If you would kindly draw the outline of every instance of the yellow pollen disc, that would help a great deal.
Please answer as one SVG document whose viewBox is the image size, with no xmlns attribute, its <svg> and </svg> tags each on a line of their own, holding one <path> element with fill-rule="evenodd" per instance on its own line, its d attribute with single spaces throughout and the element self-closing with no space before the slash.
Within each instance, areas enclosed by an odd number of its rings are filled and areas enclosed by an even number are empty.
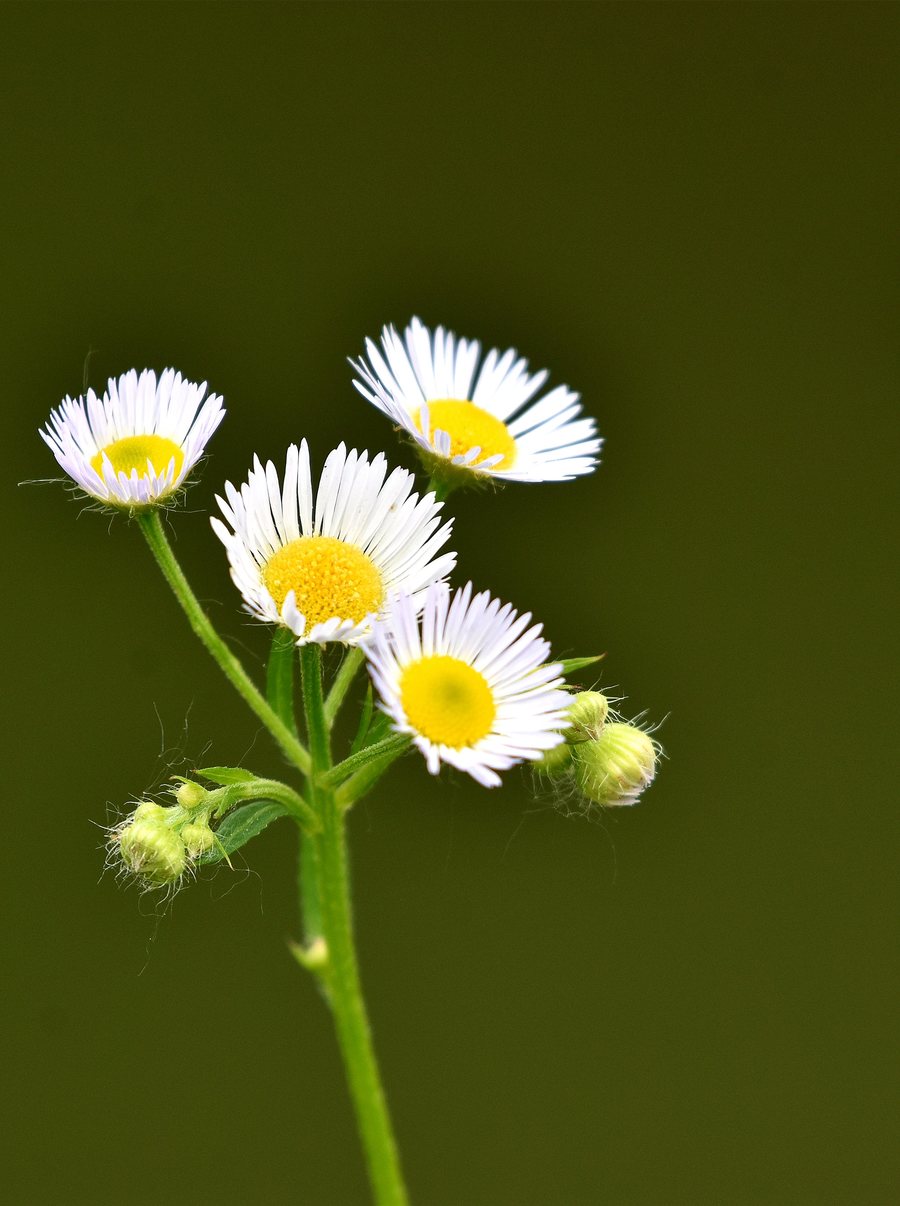
<svg viewBox="0 0 900 1206">
<path fill-rule="evenodd" d="M 263 582 L 280 609 L 289 591 L 295 591 L 297 609 L 305 616 L 307 628 L 336 617 L 360 622 L 369 613 L 378 611 L 384 596 L 381 576 L 372 561 L 357 547 L 330 536 L 304 536 L 290 542 L 278 550 L 268 561 L 262 570 Z"/>
<path fill-rule="evenodd" d="M 428 414 L 431 431 L 425 433 L 421 424 L 421 411 L 417 411 L 414 417 L 415 427 L 430 437 L 435 430 L 445 430 L 451 437 L 450 457 L 462 455 L 478 445 L 481 451 L 473 464 L 477 464 L 486 458 L 502 453 L 504 458 L 493 467 L 499 469 L 510 467 L 515 459 L 515 442 L 505 423 L 468 400 L 445 399 L 428 402 Z"/>
<path fill-rule="evenodd" d="M 146 475 L 148 459 L 157 475 L 164 472 L 173 456 L 175 461 L 173 480 L 177 480 L 185 459 L 181 447 L 167 438 L 151 434 L 121 438 L 106 446 L 91 459 L 91 466 L 102 478 L 102 465 L 104 455 L 109 459 L 116 473 L 123 472 L 130 478 L 132 470 L 137 470 L 139 476 Z"/>
<path fill-rule="evenodd" d="M 420 659 L 405 668 L 400 679 L 401 700 L 407 719 L 415 730 L 436 743 L 458 748 L 473 745 L 490 732 L 496 712 L 493 695 L 483 675 L 462 660 L 447 655 L 435 655 Z"/>
</svg>

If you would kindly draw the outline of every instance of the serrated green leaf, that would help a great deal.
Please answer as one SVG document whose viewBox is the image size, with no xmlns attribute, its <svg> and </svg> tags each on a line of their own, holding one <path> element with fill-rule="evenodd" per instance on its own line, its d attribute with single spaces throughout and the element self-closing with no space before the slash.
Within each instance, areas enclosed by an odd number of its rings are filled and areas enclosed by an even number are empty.
<svg viewBox="0 0 900 1206">
<path fill-rule="evenodd" d="M 217 862 L 238 850 L 275 820 L 289 812 L 285 805 L 272 801 L 255 801 L 240 807 L 229 813 L 215 831 L 218 845 L 206 853 L 200 861 L 205 865 Z"/>
<path fill-rule="evenodd" d="M 561 659 L 560 663 L 562 667 L 562 674 L 566 676 L 586 667 L 597 663 L 605 658 L 606 652 L 599 655 L 566 659 Z"/>
<path fill-rule="evenodd" d="M 213 766 L 199 769 L 194 774 L 203 777 L 220 786 L 225 786 L 245 782 L 251 782 L 256 780 L 257 776 L 243 768 L 236 767 Z"/>
</svg>

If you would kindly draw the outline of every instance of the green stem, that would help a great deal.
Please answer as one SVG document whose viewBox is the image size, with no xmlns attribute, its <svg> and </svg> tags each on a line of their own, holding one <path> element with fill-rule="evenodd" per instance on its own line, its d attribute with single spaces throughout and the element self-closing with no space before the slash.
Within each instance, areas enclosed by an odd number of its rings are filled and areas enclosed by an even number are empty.
<svg viewBox="0 0 900 1206">
<path fill-rule="evenodd" d="M 276 780 L 256 779 L 254 781 L 230 785 L 219 790 L 223 796 L 222 803 L 215 811 L 221 814 L 242 803 L 252 800 L 271 800 L 284 805 L 307 833 L 316 833 L 322 830 L 321 820 L 304 798 L 287 785 Z M 213 798 L 220 793 L 214 792 Z"/>
<path fill-rule="evenodd" d="M 436 501 L 440 502 L 445 501 L 452 491 L 454 487 L 450 482 L 447 477 L 439 474 L 432 474 L 424 492 L 433 492 L 435 496 Z"/>
<path fill-rule="evenodd" d="M 392 751 L 381 757 L 368 763 L 344 782 L 335 792 L 335 799 L 339 808 L 344 812 L 370 791 L 407 747 L 395 747 Z"/>
<path fill-rule="evenodd" d="M 320 873 L 318 843 L 306 833 L 301 832 L 299 863 L 299 887 L 304 937 L 308 947 L 316 942 L 323 934 L 319 885 Z"/>
<path fill-rule="evenodd" d="M 409 746 L 411 738 L 402 734 L 392 734 L 384 739 L 365 747 L 356 753 L 352 754 L 319 777 L 319 784 L 328 787 L 337 787 L 353 774 L 371 762 L 376 761 L 387 755 L 400 756 Z"/>
<path fill-rule="evenodd" d="M 335 677 L 324 703 L 325 720 L 329 727 L 333 724 L 338 712 L 364 658 L 364 650 L 358 646 L 348 650 Z"/>
<path fill-rule="evenodd" d="M 322 661 L 320 645 L 308 643 L 300 647 L 303 698 L 311 760 L 312 777 L 331 767 L 330 740 L 330 729 L 325 713 L 322 683 Z"/>
<path fill-rule="evenodd" d="M 354 754 L 364 747 L 371 723 L 374 704 L 371 680 L 368 685 L 360 715 L 356 734 L 351 745 L 350 753 Z"/>
<path fill-rule="evenodd" d="M 269 703 L 287 726 L 296 732 L 296 718 L 294 700 L 294 679 L 295 643 L 291 634 L 283 629 L 275 629 L 268 665 L 267 692 Z M 301 906 L 301 919 L 307 952 L 321 936 L 320 908 L 318 897 L 318 854 L 315 844 L 301 825 L 299 835 L 300 847 L 298 861 L 298 889 Z M 303 949 L 295 946 L 293 951 L 298 958 L 302 957 Z"/>
<path fill-rule="evenodd" d="M 378 1206 L 405 1206 L 407 1199 L 387 1106 L 380 1079 L 360 982 L 352 930 L 344 818 L 332 791 L 317 778 L 331 769 L 329 730 L 322 696 L 321 653 L 318 645 L 302 646 L 303 695 L 313 772 L 309 782 L 313 805 L 322 820 L 323 831 L 313 839 L 319 854 L 319 898 L 323 933 L 327 954 L 323 973 L 365 1153 L 372 1189 Z"/>
<path fill-rule="evenodd" d="M 306 950 L 311 950 L 322 940 L 323 932 L 319 887 L 320 873 L 318 844 L 312 837 L 301 829 L 298 865 L 298 890 L 304 939 Z"/>
<path fill-rule="evenodd" d="M 305 773 L 309 772 L 311 762 L 307 750 L 260 693 L 238 660 L 215 630 L 199 603 L 174 555 L 163 527 L 158 509 L 138 514 L 136 518 L 160 569 L 186 615 L 191 627 L 243 699 L 272 735 L 287 758 Z"/>
<path fill-rule="evenodd" d="M 290 731 L 296 734 L 297 728 L 294 704 L 294 683 L 295 639 L 289 629 L 278 627 L 274 632 L 267 668 L 267 695 L 268 701 L 274 711 Z"/>
</svg>

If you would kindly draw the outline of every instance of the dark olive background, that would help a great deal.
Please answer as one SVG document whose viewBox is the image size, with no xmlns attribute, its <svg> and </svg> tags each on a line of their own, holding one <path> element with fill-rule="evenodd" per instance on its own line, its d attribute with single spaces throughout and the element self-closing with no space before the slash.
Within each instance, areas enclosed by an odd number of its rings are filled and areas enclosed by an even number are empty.
<svg viewBox="0 0 900 1206">
<path fill-rule="evenodd" d="M 607 440 L 603 468 L 589 480 L 453 498 L 460 573 L 541 617 L 559 653 L 609 650 L 601 681 L 658 722 L 670 759 L 640 806 L 590 823 L 560 816 L 516 774 L 491 794 L 461 779 L 433 781 L 413 758 L 351 819 L 357 928 L 372 1017 L 414 1201 L 429 1206 L 885 1202 L 889 1200 L 892 734 L 884 697 L 895 672 L 879 617 L 886 587 L 896 322 L 893 249 L 896 5 L 296 5 L 4 5 L 0 26 L 6 591 L 4 822 L 4 1181 L 14 1201 L 31 1204 L 364 1203 L 368 1194 L 328 1014 L 284 946 L 295 930 L 293 832 L 277 827 L 246 849 L 246 868 L 194 886 L 162 911 L 101 875 L 101 824 L 125 801 L 200 758 L 279 771 L 278 755 L 190 635 L 132 527 L 81 511 L 58 485 L 16 485 L 56 471 L 35 430 L 64 393 L 80 393 L 86 353 L 93 386 L 130 367 L 174 365 L 224 394 L 229 414 L 176 528 L 178 550 L 217 621 L 258 672 L 267 634 L 245 621 L 206 517 L 220 483 L 305 434 L 318 460 L 341 438 L 413 464 L 380 415 L 356 396 L 346 361 L 385 322 L 422 318 L 522 353 L 580 391 Z"/>
</svg>

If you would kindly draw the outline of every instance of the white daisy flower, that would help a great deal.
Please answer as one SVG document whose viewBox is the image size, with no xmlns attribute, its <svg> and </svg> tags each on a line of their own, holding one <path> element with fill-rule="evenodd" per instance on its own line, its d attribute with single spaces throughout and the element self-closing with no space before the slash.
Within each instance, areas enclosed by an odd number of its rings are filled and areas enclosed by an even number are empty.
<svg viewBox="0 0 900 1206">
<path fill-rule="evenodd" d="M 479 367 L 480 343 L 459 338 L 439 326 L 433 334 L 415 317 L 401 339 L 392 325 L 383 329 L 380 350 L 370 338 L 365 341 L 368 360 L 350 361 L 362 378 L 353 382 L 360 393 L 409 433 L 422 450 L 425 460 L 436 458 L 460 472 L 516 481 L 567 480 L 594 470 L 601 445 L 593 419 L 582 417 L 578 394 L 561 385 L 532 402 L 548 376 L 546 371 L 528 374 L 526 360 L 517 357 L 516 350 L 490 350 Z"/>
<path fill-rule="evenodd" d="M 204 401 L 207 385 L 189 382 L 172 369 L 165 369 L 158 379 L 153 370 L 131 371 L 109 381 L 102 399 L 92 390 L 78 400 L 66 397 L 40 433 L 64 471 L 90 496 L 116 507 L 135 508 L 159 503 L 178 489 L 202 456 L 207 443 L 225 415 L 220 396 L 212 394 Z"/>
<path fill-rule="evenodd" d="M 442 761 L 465 771 L 487 788 L 501 784 L 498 771 L 535 758 L 564 741 L 561 732 L 569 723 L 567 709 L 572 698 L 561 687 L 560 664 L 548 664 L 549 642 L 540 638 L 541 624 L 530 627 L 531 613 L 520 615 L 485 592 L 473 596 L 471 582 L 452 596 L 446 583 L 429 587 L 420 623 L 416 601 L 404 595 L 392 601 L 390 618 L 376 623 L 366 650 L 371 676 L 395 731 L 410 735 L 425 757 L 429 771 L 436 775 Z"/>
<path fill-rule="evenodd" d="M 283 487 L 272 461 L 264 467 L 258 458 L 239 492 L 229 481 L 225 486 L 226 499 L 216 498 L 231 530 L 216 517 L 210 522 L 226 548 L 233 580 L 244 598 L 246 610 L 262 621 L 288 626 L 300 643 L 337 641 L 358 645 L 392 593 L 402 588 L 418 601 L 427 587 L 449 574 L 455 564 L 455 552 L 436 555 L 451 534 L 451 521 L 439 526 L 442 506 L 432 494 L 412 494 L 414 475 L 398 467 L 386 479 L 387 465 L 383 453 L 369 461 L 367 452 L 347 451 L 343 443 L 327 456 L 314 503 L 308 446 L 305 441 L 288 449 Z"/>
</svg>

